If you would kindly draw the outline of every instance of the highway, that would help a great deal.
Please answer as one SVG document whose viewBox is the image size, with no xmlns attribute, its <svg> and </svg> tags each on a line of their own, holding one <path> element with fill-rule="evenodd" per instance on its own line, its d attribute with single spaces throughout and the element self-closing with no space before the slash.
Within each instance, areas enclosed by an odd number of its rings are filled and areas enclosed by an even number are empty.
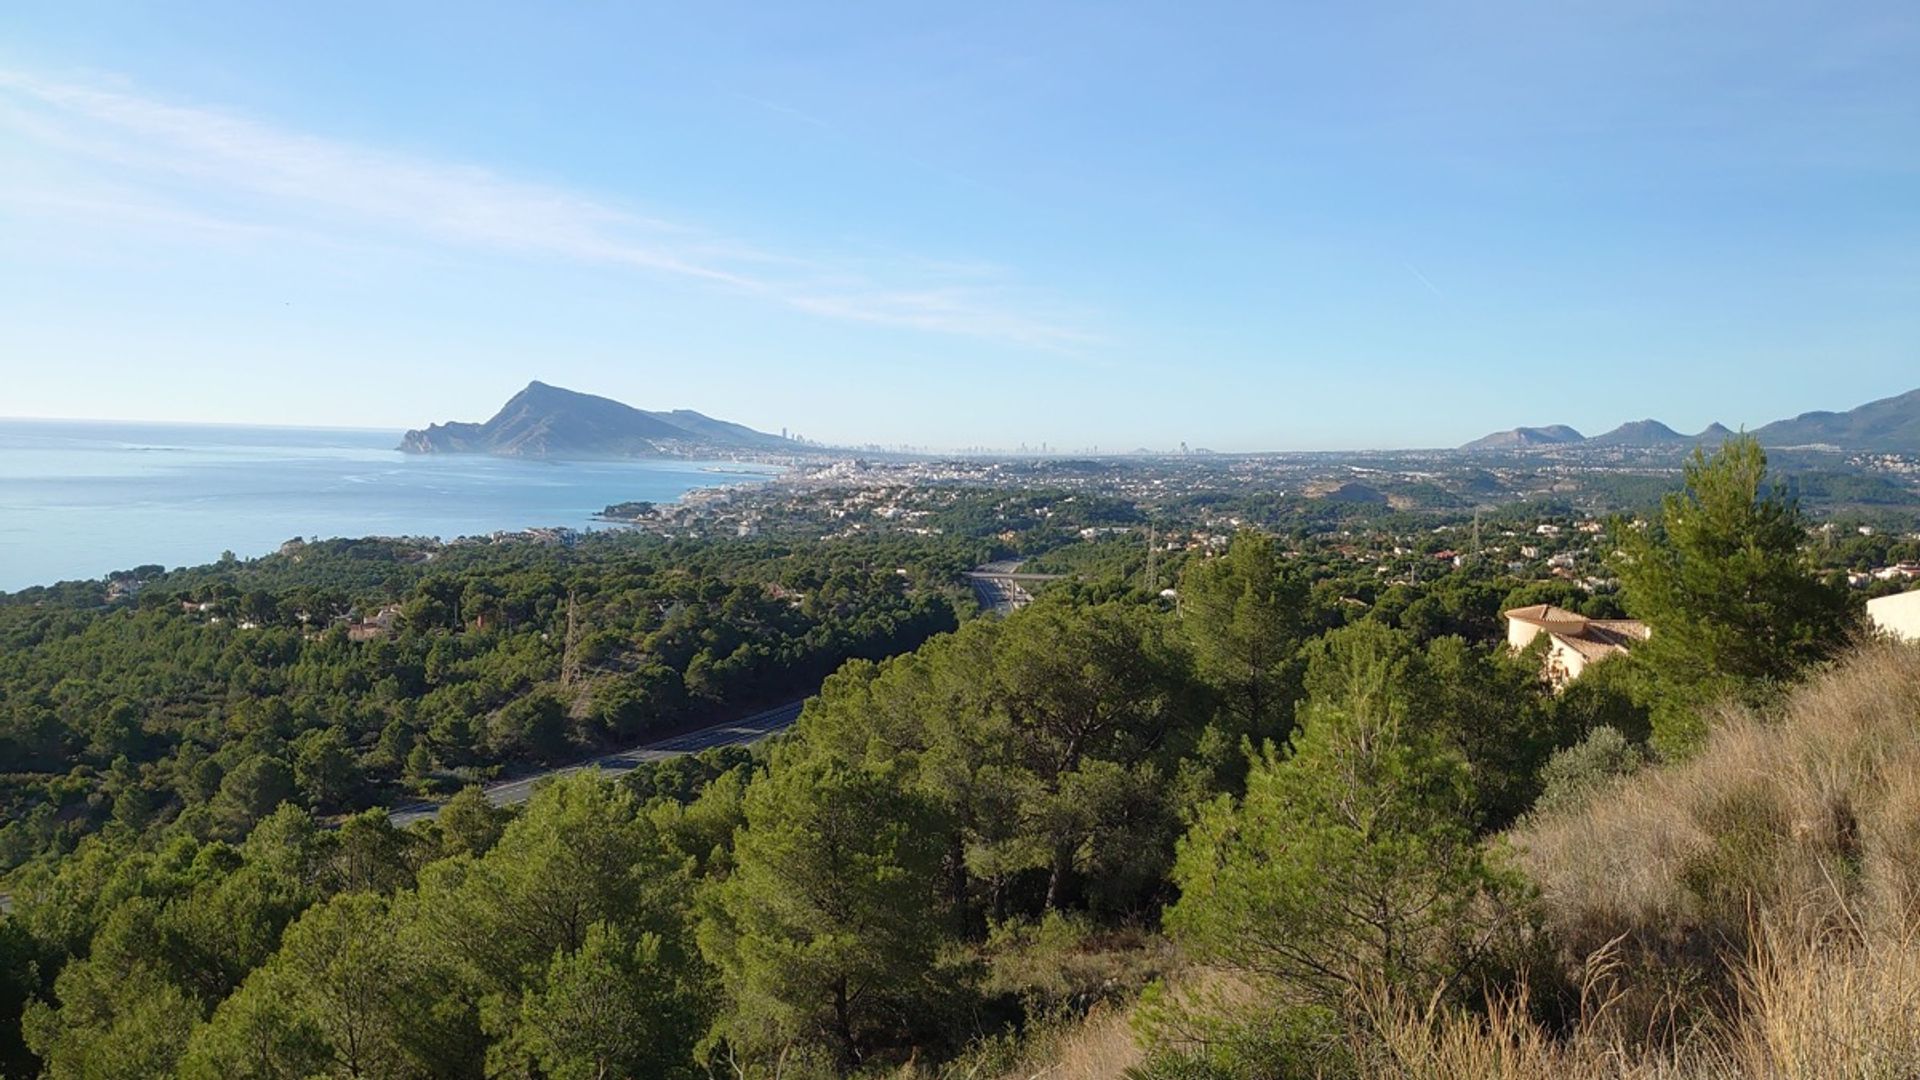
<svg viewBox="0 0 1920 1080">
<path fill-rule="evenodd" d="M 642 762 L 662 760 L 718 746 L 748 745 L 791 725 L 798 717 L 805 700 L 796 701 L 740 719 L 691 731 L 585 761 L 493 785 L 483 790 L 491 805 L 508 806 L 526 802 L 540 781 L 594 768 L 613 778 L 632 770 Z M 441 804 L 423 801 L 404 805 L 389 812 L 391 822 L 402 828 L 437 815 Z M 12 896 L 0 893 L 0 915 L 11 913 Z"/>
<path fill-rule="evenodd" d="M 737 720 L 722 723 L 632 747 L 586 761 L 495 784 L 483 789 L 488 801 L 495 806 L 509 806 L 526 802 L 537 785 L 548 779 L 592 768 L 612 778 L 631 771 L 643 762 L 656 761 L 719 746 L 748 745 L 791 725 L 798 717 L 804 701 L 796 701 Z M 390 810 L 390 820 L 400 828 L 436 816 L 441 804 L 421 801 Z"/>
<path fill-rule="evenodd" d="M 984 564 L 965 575 L 973 587 L 978 602 L 983 609 L 1006 615 L 1031 602 L 1032 596 L 1024 585 L 1057 580 L 1063 575 L 1031 574 L 1018 573 L 1021 560 L 1004 560 Z"/>
<path fill-rule="evenodd" d="M 488 801 L 495 806 L 513 806 L 527 801 L 538 784 L 547 779 L 593 768 L 612 778 L 631 771 L 642 762 L 657 761 L 718 746 L 747 745 L 791 725 L 797 719 L 804 701 L 796 701 L 737 720 L 719 724 L 636 746 L 586 761 L 498 783 L 483 789 Z M 1024 584 L 1056 580 L 1063 575 L 1020 574 L 1018 559 L 985 564 L 966 575 L 984 608 L 1005 614 L 1025 605 L 1033 599 Z M 400 828 L 436 816 L 442 804 L 420 800 L 389 811 L 390 820 Z M 11 897 L 0 893 L 0 915 L 11 909 Z"/>
</svg>

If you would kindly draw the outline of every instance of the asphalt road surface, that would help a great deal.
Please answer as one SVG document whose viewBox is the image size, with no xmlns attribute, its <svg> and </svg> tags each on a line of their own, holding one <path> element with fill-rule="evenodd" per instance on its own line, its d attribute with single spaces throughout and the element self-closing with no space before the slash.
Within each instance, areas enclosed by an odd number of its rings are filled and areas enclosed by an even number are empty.
<svg viewBox="0 0 1920 1080">
<path fill-rule="evenodd" d="M 483 790 L 489 802 L 496 806 L 508 806 L 526 802 L 537 785 L 548 779 L 591 768 L 613 778 L 631 771 L 643 762 L 662 760 L 718 746 L 747 745 L 791 725 L 798 717 L 804 701 L 796 701 L 751 716 L 666 738 L 583 762 L 492 785 Z M 392 823 L 401 828 L 435 816 L 441 807 L 438 803 L 418 802 L 396 808 L 389 813 Z"/>
<path fill-rule="evenodd" d="M 972 585 L 978 602 L 983 609 L 1005 615 L 1019 609 L 1032 601 L 1032 596 L 1025 585 L 1058 580 L 1062 575 L 1024 574 L 1018 572 L 1022 560 L 1002 560 L 983 564 L 965 575 Z"/>
<path fill-rule="evenodd" d="M 631 771 L 642 762 L 662 760 L 718 746 L 747 745 L 791 725 L 797 719 L 804 701 L 796 701 L 745 718 L 684 733 L 580 763 L 489 786 L 483 793 L 494 806 L 511 806 L 527 801 L 536 785 L 549 778 L 566 775 L 585 769 L 596 769 L 612 778 Z M 420 801 L 391 810 L 389 819 L 400 828 L 436 816 L 441 804 Z M 12 896 L 0 893 L 0 915 L 11 912 Z"/>
</svg>

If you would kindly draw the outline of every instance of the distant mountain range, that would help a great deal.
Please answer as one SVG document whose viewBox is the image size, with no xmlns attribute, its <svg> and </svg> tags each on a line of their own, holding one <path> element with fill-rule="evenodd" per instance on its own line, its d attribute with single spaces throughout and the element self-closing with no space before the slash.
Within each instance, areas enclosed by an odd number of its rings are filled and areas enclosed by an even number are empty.
<svg viewBox="0 0 1920 1080">
<path fill-rule="evenodd" d="M 1799 446 L 1826 445 L 1853 450 L 1920 451 L 1920 388 L 1900 395 L 1871 402 L 1846 412 L 1810 412 L 1762 426 L 1755 433 L 1764 446 Z"/>
<path fill-rule="evenodd" d="M 1899 396 L 1878 400 L 1846 412 L 1811 412 L 1763 426 L 1752 432 L 1765 447 L 1826 447 L 1835 449 L 1898 452 L 1920 452 L 1920 388 Z M 1570 426 L 1522 427 L 1490 434 L 1460 447 L 1468 451 L 1519 450 L 1557 446 L 1673 448 L 1718 444 L 1734 432 L 1716 422 L 1698 434 L 1686 435 L 1655 419 L 1629 422 L 1602 435 L 1587 437 Z"/>
<path fill-rule="evenodd" d="M 661 412 L 641 410 L 610 399 L 533 381 L 513 397 L 485 423 L 448 422 L 406 432 L 397 449 L 411 453 L 473 453 L 542 458 L 681 457 L 710 453 L 786 453 L 807 449 L 802 443 L 684 409 Z"/>
</svg>

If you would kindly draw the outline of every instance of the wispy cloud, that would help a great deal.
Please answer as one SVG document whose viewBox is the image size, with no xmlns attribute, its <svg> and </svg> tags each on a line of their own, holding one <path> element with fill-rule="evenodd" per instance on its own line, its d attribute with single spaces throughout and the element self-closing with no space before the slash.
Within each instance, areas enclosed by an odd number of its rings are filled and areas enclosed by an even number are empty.
<svg viewBox="0 0 1920 1080">
<path fill-rule="evenodd" d="M 485 168 L 429 160 L 288 130 L 221 110 L 170 103 L 121 89 L 47 79 L 25 72 L 0 70 L 0 128 L 100 175 L 118 191 L 133 183 L 148 188 L 137 199 L 53 198 L 15 186 L 0 187 L 0 200 L 117 222 L 188 223 L 200 228 L 271 229 L 316 216 L 374 231 L 383 242 L 406 240 L 481 248 L 523 257 L 555 258 L 690 280 L 821 317 L 1066 351 L 1096 339 L 1067 319 L 1052 316 L 981 275 L 942 276 L 933 260 L 906 260 L 882 273 L 866 261 L 847 263 L 792 252 L 770 251 L 736 237 L 719 236 L 561 187 L 524 182 Z"/>
<path fill-rule="evenodd" d="M 1445 295 L 1429 278 L 1410 262 L 1403 260 L 1403 266 L 1422 284 L 1437 297 L 1445 299 Z"/>
</svg>

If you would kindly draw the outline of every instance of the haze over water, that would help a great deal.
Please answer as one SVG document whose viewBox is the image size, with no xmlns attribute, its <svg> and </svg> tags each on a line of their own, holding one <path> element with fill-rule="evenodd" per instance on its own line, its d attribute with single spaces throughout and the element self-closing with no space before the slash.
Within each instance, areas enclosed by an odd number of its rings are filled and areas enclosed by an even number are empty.
<svg viewBox="0 0 1920 1080">
<path fill-rule="evenodd" d="M 675 461 L 543 462 L 476 456 L 417 456 L 394 451 L 399 432 L 70 421 L 0 420 L 0 591 L 104 574 L 145 564 L 190 565 L 213 561 L 228 549 L 243 557 L 265 554 L 294 536 L 428 535 L 449 538 L 540 526 L 595 527 L 592 515 L 609 504 L 628 500 L 673 501 L 692 489 L 766 479 L 773 470 L 749 464 Z"/>
</svg>

